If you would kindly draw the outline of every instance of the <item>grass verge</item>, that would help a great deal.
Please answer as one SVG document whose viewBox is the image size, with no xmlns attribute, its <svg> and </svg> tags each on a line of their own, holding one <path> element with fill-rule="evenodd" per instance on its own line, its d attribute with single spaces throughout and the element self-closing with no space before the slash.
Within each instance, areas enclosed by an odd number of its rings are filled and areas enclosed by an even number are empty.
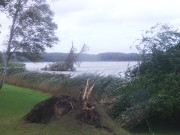
<svg viewBox="0 0 180 135">
<path fill-rule="evenodd" d="M 24 63 L 16 62 L 10 62 L 8 65 L 8 67 L 18 67 L 21 68 L 19 67 L 24 68 L 25 66 L 25 64 Z M 4 67 L 4 63 L 0 63 L 0 66 L 1 68 Z"/>
</svg>

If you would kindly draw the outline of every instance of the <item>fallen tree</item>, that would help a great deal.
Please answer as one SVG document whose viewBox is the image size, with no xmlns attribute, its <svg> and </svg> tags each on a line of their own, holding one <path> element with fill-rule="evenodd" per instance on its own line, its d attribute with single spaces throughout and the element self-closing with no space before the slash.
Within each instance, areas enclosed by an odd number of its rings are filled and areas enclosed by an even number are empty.
<svg viewBox="0 0 180 135">
<path fill-rule="evenodd" d="M 67 56 L 63 62 L 57 62 L 50 65 L 48 66 L 50 67 L 46 67 L 42 70 L 55 71 L 75 71 L 76 69 L 74 65 L 78 65 L 79 67 L 80 63 L 79 63 L 81 55 L 84 54 L 87 49 L 87 46 L 84 44 L 79 53 L 76 53 L 76 49 L 73 45 L 73 44 L 72 42 L 72 46 L 70 50 L 70 51 Z"/>
<path fill-rule="evenodd" d="M 34 106 L 30 112 L 25 116 L 24 115 L 24 120 L 28 122 L 35 123 L 46 123 L 52 121 L 50 120 L 58 119 L 62 116 L 68 114 L 73 117 L 77 119 L 82 122 L 94 125 L 98 127 L 101 127 L 100 116 L 96 110 L 96 108 L 95 104 L 89 102 L 89 99 L 91 95 L 92 89 L 93 91 L 94 83 L 90 88 L 89 85 L 89 80 L 87 80 L 87 83 L 79 98 L 79 99 L 74 98 L 67 95 L 60 94 L 53 96 L 52 97 L 41 102 Z"/>
</svg>

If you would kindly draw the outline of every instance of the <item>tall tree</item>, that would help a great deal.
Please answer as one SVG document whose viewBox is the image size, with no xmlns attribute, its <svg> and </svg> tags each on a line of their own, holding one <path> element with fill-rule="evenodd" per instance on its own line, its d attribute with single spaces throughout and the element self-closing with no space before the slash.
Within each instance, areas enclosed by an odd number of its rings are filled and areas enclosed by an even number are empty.
<svg viewBox="0 0 180 135">
<path fill-rule="evenodd" d="M 49 5 L 47 3 L 46 5 L 46 0 L 12 0 L 8 2 L 8 3 L 2 10 L 12 22 L 9 28 L 10 28 L 10 32 L 8 36 L 7 41 L 5 41 L 6 45 L 6 49 L 5 62 L 4 60 L 5 65 L 3 74 L 0 83 L 0 89 L 2 88 L 6 75 L 7 71 L 7 67 L 9 60 L 13 57 L 11 56 L 15 56 L 18 58 L 22 57 L 22 56 L 27 58 L 32 61 L 35 61 L 39 59 L 41 55 L 40 54 L 44 52 L 46 47 L 52 47 L 53 45 L 54 44 L 58 42 L 58 38 L 55 35 L 55 30 L 57 29 L 57 25 L 53 22 L 53 13 L 50 9 Z"/>
<path fill-rule="evenodd" d="M 154 26 L 149 30 L 145 31 L 145 32 L 146 33 L 142 34 L 142 38 L 138 40 L 137 45 L 137 49 L 139 50 L 142 57 L 141 62 L 139 69 L 139 71 L 141 74 L 150 73 L 154 73 L 159 72 L 159 71 L 168 73 L 169 72 L 178 72 L 180 71 L 178 68 L 180 67 L 178 66 L 180 63 L 179 57 L 180 49 L 180 33 L 178 29 L 176 29 L 169 25 L 165 24 L 161 25 L 162 24 L 158 24 Z"/>
</svg>

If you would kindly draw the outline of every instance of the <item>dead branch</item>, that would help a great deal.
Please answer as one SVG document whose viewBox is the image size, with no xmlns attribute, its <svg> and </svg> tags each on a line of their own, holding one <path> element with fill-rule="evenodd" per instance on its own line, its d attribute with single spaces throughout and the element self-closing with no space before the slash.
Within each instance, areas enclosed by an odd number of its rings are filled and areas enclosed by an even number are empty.
<svg viewBox="0 0 180 135">
<path fill-rule="evenodd" d="M 90 97 L 95 84 L 93 84 L 89 89 L 89 79 L 87 79 L 87 82 L 85 87 L 81 95 L 82 106 L 84 114 L 85 114 L 83 120 L 83 121 L 88 118 L 90 118 L 90 120 L 91 122 L 94 118 L 94 108 L 95 110 L 94 106 L 88 106 L 89 102 L 88 104 L 89 97 Z"/>
</svg>

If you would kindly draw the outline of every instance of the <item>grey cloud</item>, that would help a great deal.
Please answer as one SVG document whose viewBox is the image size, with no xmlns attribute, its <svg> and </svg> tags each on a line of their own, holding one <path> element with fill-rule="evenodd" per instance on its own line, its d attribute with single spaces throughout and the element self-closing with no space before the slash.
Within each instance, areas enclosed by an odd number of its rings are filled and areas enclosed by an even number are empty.
<svg viewBox="0 0 180 135">
<path fill-rule="evenodd" d="M 176 14 L 180 14 L 180 12 L 172 13 L 156 12 L 150 11 L 146 11 L 136 14 L 126 15 L 126 14 L 114 17 L 110 15 L 105 14 L 107 13 L 101 14 L 92 14 L 87 16 L 83 16 L 79 21 L 79 25 L 85 25 L 102 24 L 107 24 L 109 23 L 110 25 L 115 24 L 120 24 L 129 22 L 140 23 L 150 23 L 165 22 L 169 22 L 176 19 L 178 15 Z"/>
</svg>

